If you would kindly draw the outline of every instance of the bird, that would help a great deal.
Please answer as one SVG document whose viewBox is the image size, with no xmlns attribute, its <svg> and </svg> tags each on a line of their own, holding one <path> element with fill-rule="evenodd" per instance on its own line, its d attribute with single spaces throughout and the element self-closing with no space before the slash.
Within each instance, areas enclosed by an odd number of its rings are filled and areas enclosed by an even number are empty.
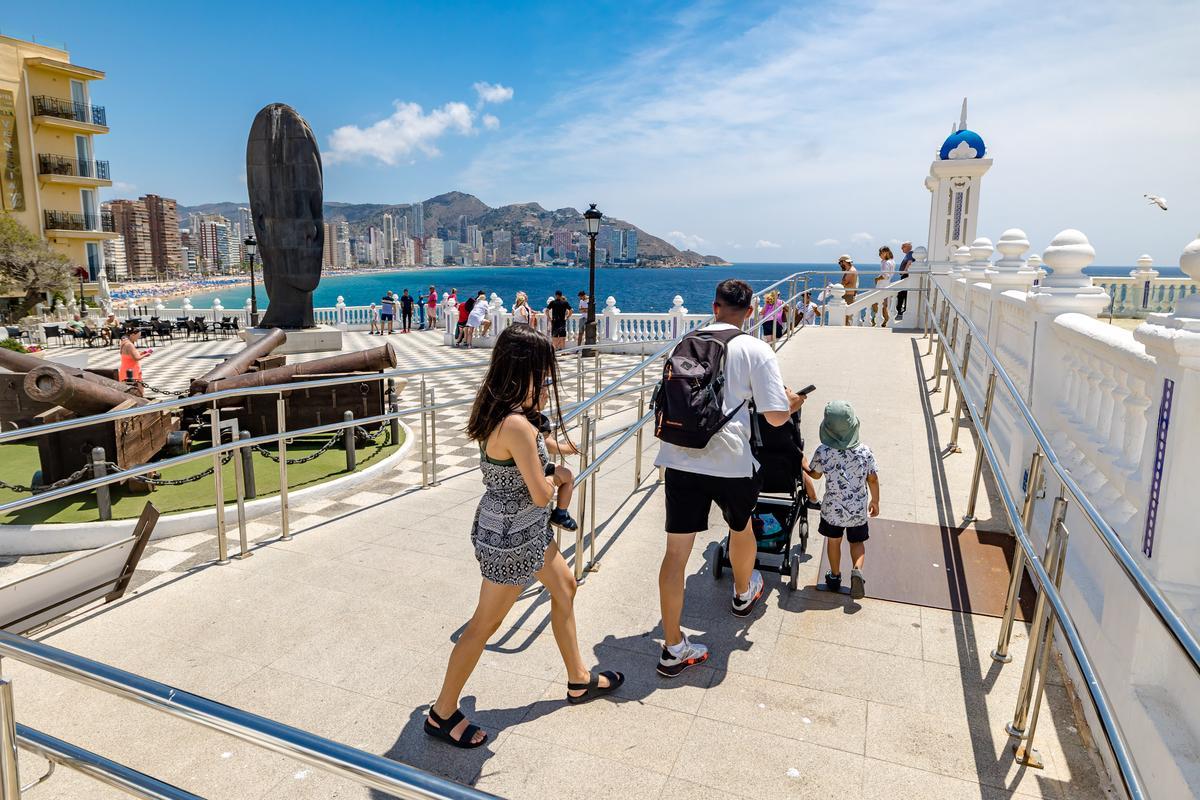
<svg viewBox="0 0 1200 800">
<path fill-rule="evenodd" d="M 1156 205 L 1166 212 L 1168 207 L 1165 199 L 1156 195 L 1146 194 L 1143 196 L 1147 198 L 1149 203 Z"/>
</svg>

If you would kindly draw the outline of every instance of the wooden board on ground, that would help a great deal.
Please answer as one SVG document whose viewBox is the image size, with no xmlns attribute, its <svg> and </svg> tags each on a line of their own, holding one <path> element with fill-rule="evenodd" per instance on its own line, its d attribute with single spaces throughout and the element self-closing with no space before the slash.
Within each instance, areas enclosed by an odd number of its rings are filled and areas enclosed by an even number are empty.
<svg viewBox="0 0 1200 800">
<path fill-rule="evenodd" d="M 972 526 L 956 528 L 927 524 L 873 518 L 870 523 L 865 569 L 867 596 L 872 598 L 997 617 L 1003 614 L 1015 541 L 1010 534 L 974 530 Z M 1031 619 L 1036 593 L 1027 575 L 1021 587 L 1018 619 Z M 849 592 L 849 548 L 843 539 L 842 550 L 843 591 Z M 821 550 L 819 581 L 823 582 L 828 566 L 824 540 L 812 543 Z"/>
</svg>

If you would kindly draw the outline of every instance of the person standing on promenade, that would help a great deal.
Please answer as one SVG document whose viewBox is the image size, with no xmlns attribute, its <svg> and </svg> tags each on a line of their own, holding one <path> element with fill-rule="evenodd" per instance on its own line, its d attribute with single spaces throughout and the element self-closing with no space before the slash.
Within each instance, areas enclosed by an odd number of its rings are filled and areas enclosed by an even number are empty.
<svg viewBox="0 0 1200 800">
<path fill-rule="evenodd" d="M 577 307 L 579 315 L 586 320 L 588 308 L 590 300 L 588 294 L 582 290 L 578 292 L 578 298 Z M 577 346 L 582 346 L 584 338 L 586 334 L 586 324 L 577 325 Z"/>
<path fill-rule="evenodd" d="M 422 331 L 426 329 L 426 295 L 419 294 L 417 298 L 416 305 L 418 320 L 418 330 Z"/>
<path fill-rule="evenodd" d="M 538 425 L 541 415 L 551 404 L 561 430 L 561 404 L 556 385 L 557 363 L 551 344 L 526 325 L 511 325 L 498 336 L 488 372 L 479 388 L 466 430 L 479 447 L 481 472 L 485 490 L 474 518 L 471 537 L 482 578 L 477 607 L 451 652 L 440 693 L 429 709 L 424 726 L 425 733 L 462 749 L 482 746 L 489 736 L 466 719 L 459 707 L 460 697 L 489 639 L 495 634 L 525 587 L 536 577 L 550 593 L 550 625 L 567 673 L 567 703 L 579 704 L 610 694 L 624 682 L 622 673 L 606 670 L 592 676 L 580 654 L 573 606 L 578 584 L 558 548 L 550 525 L 557 473 Z"/>
<path fill-rule="evenodd" d="M 901 281 L 908 276 L 911 265 L 915 260 L 912 253 L 913 249 L 911 242 L 906 241 L 901 244 L 901 249 L 904 256 L 899 266 L 899 272 Z M 896 307 L 896 321 L 902 320 L 907 306 L 907 300 L 908 292 L 905 290 L 899 292 L 897 296 Z"/>
<path fill-rule="evenodd" d="M 536 329 L 535 315 L 528 303 L 528 297 L 526 293 L 522 291 L 518 291 L 515 297 L 512 315 L 514 323 L 526 325 Z"/>
<path fill-rule="evenodd" d="M 763 338 L 770 344 L 774 343 L 777 337 L 782 335 L 785 329 L 782 319 L 784 307 L 779 300 L 779 291 L 772 290 L 765 295 L 761 313 Z"/>
<path fill-rule="evenodd" d="M 137 345 L 142 332 L 137 328 L 130 328 L 120 341 L 120 349 L 119 380 L 141 385 L 143 379 L 140 361 L 153 353 L 151 349 L 140 350 Z"/>
<path fill-rule="evenodd" d="M 427 300 L 427 307 L 429 319 L 429 330 L 436 330 L 438 321 L 438 294 L 434 285 L 430 285 Z"/>
<path fill-rule="evenodd" d="M 382 331 L 380 321 L 380 311 L 376 304 L 372 302 L 369 307 L 370 335 L 381 335 Z"/>
<path fill-rule="evenodd" d="M 881 261 L 880 274 L 876 277 L 874 282 L 877 289 L 884 289 L 891 284 L 895 273 L 895 265 L 893 253 L 889 247 L 883 246 L 877 251 Z M 880 306 L 882 306 L 883 320 L 881 327 L 886 327 L 889 321 L 889 313 L 890 299 L 885 291 L 882 291 L 882 303 L 876 303 L 872 305 L 872 323 L 878 314 Z"/>
<path fill-rule="evenodd" d="M 752 311 L 753 291 L 746 282 L 731 278 L 718 284 L 713 309 L 716 322 L 686 335 L 684 342 L 695 338 L 720 342 L 724 348 L 723 390 L 720 410 L 725 421 L 702 448 L 669 443 L 675 396 L 665 381 L 658 392 L 667 399 L 659 402 L 658 436 L 662 440 L 655 465 L 665 468 L 666 549 L 658 575 L 664 643 L 656 671 L 670 678 L 709 658 L 707 646 L 689 641 L 679 627 L 684 603 L 686 567 L 697 533 L 707 530 L 709 510 L 715 501 L 729 529 L 729 556 L 735 578 L 731 611 L 738 617 L 749 616 L 765 590 L 762 576 L 754 567 L 757 549 L 751 519 L 762 482 L 750 445 L 750 402 L 772 427 L 785 425 L 806 399 L 784 387 L 774 349 L 764 341 L 741 332 Z"/>
<path fill-rule="evenodd" d="M 401 333 L 410 333 L 412 324 L 414 301 L 408 289 L 404 289 L 399 301 L 401 309 L 402 325 Z"/>
<path fill-rule="evenodd" d="M 572 309 L 562 290 L 556 290 L 555 295 L 547 305 L 546 312 L 550 329 L 551 339 L 555 350 L 562 350 L 566 348 L 567 321 L 572 315 Z"/>
<path fill-rule="evenodd" d="M 841 282 L 845 290 L 843 300 L 848 304 L 852 303 L 857 294 L 858 280 L 858 274 L 854 263 L 849 255 L 843 255 L 839 257 L 838 265 L 842 272 Z M 845 325 L 850 325 L 851 321 L 851 315 L 847 314 L 845 318 Z"/>
<path fill-rule="evenodd" d="M 386 333 L 390 334 L 394 332 L 394 319 L 395 307 L 392 292 L 388 290 L 381 299 L 381 315 L 380 332 L 383 333 L 386 326 Z"/>
</svg>

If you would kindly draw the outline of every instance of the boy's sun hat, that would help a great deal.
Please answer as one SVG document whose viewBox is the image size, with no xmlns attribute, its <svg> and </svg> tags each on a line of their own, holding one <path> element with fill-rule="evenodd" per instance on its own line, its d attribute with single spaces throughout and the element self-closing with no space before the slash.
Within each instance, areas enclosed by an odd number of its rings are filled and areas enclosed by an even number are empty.
<svg viewBox="0 0 1200 800">
<path fill-rule="evenodd" d="M 839 450 L 843 450 L 857 446 L 859 442 L 860 423 L 852 407 L 846 400 L 834 400 L 827 404 L 824 411 L 824 417 L 820 425 L 819 434 L 821 442 L 827 446 Z"/>
</svg>

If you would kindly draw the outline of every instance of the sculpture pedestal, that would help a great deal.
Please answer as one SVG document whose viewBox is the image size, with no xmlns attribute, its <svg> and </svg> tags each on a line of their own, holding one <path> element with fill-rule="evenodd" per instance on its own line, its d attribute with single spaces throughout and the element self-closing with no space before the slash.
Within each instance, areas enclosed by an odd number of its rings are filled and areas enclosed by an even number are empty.
<svg viewBox="0 0 1200 800">
<path fill-rule="evenodd" d="M 272 354 L 281 355 L 321 352 L 340 352 L 342 348 L 342 331 L 327 325 L 319 325 L 313 328 L 286 330 L 287 341 L 274 350 Z M 249 328 L 242 332 L 241 337 L 248 344 L 252 344 L 268 334 L 270 329 L 258 328 Z"/>
</svg>

